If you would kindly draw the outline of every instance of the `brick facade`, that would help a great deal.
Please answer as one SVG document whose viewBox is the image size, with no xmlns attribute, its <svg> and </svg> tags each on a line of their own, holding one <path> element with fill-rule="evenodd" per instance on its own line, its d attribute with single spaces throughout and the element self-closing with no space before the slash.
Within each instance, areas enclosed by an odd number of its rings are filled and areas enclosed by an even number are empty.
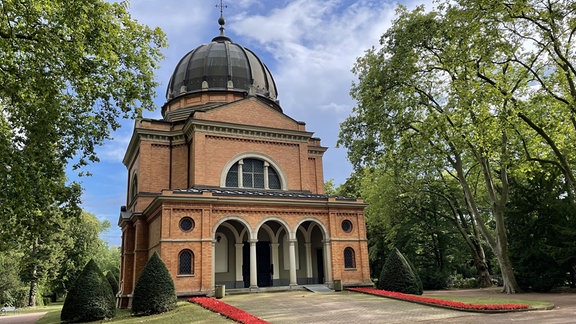
<svg viewBox="0 0 576 324">
<path fill-rule="evenodd" d="M 118 225 L 122 228 L 122 255 L 119 300 L 119 307 L 130 307 L 132 294 L 139 274 L 151 255 L 157 251 L 172 276 L 178 296 L 212 294 L 217 285 L 226 285 L 226 289 L 246 289 L 257 292 L 260 287 L 322 283 L 332 287 L 334 280 L 340 280 L 345 285 L 371 285 L 364 214 L 365 204 L 360 200 L 325 196 L 322 157 L 326 149 L 306 128 L 304 123 L 296 121 L 284 114 L 278 106 L 257 96 L 223 91 L 207 91 L 181 96 L 168 102 L 163 108 L 164 120 L 143 119 L 136 122 L 133 134 L 123 161 L 128 171 L 127 204 L 122 209 Z M 254 181 L 264 181 L 264 188 L 243 187 L 242 183 L 227 188 L 227 180 L 237 167 L 239 181 L 253 175 L 242 171 L 245 164 L 254 160 L 265 170 L 263 175 L 254 173 Z M 270 182 L 278 181 L 279 189 L 266 189 Z M 349 222 L 349 227 L 342 226 L 344 221 Z"/>
</svg>

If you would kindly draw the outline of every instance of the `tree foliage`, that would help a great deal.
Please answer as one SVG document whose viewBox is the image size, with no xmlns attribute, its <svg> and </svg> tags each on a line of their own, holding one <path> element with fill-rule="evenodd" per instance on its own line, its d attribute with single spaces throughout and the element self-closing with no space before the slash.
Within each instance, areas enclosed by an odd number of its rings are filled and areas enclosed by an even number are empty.
<svg viewBox="0 0 576 324">
<path fill-rule="evenodd" d="M 108 281 L 95 262 L 91 259 L 86 265 L 76 280 L 72 288 L 66 297 L 61 313 L 61 320 L 64 322 L 89 322 L 113 317 L 116 311 L 115 302 L 115 297 Z"/>
<path fill-rule="evenodd" d="M 113 294 L 115 295 L 118 293 L 119 289 L 119 285 L 117 280 L 115 276 L 112 272 L 108 271 L 106 274 L 106 278 L 108 281 L 112 289 Z"/>
<path fill-rule="evenodd" d="M 0 174 L 4 188 L 0 196 L 0 219 L 4 225 L 0 233 L 6 237 L 27 228 L 31 233 L 24 238 L 43 231 L 46 226 L 54 226 L 50 220 L 57 217 L 46 214 L 49 207 L 63 209 L 68 205 L 76 207 L 79 197 L 79 186 L 65 183 L 64 167 L 75 158 L 75 169 L 98 160 L 94 148 L 110 138 L 110 131 L 119 127 L 119 117 L 138 117 L 144 109 L 153 110 L 154 88 L 156 84 L 153 73 L 161 56 L 159 48 L 165 44 L 163 32 L 139 24 L 131 18 L 127 10 L 128 2 L 112 3 L 104 1 L 24 1 L 8 0 L 1 3 L 0 36 L 0 84 L 0 144 L 2 148 Z"/>
<path fill-rule="evenodd" d="M 493 0 L 479 1 L 461 1 L 441 3 L 429 13 L 421 7 L 411 12 L 401 6 L 391 28 L 382 36 L 380 49 L 372 49 L 359 59 L 354 69 L 359 79 L 350 92 L 358 102 L 353 114 L 341 126 L 340 143 L 349 148 L 349 157 L 356 167 L 368 166 L 396 170 L 407 169 L 420 171 L 424 174 L 435 174 L 436 180 L 448 175 L 458 184 L 461 194 L 454 206 L 466 206 L 466 212 L 498 259 L 504 282 L 504 291 L 512 293 L 518 290 L 510 258 L 505 218 L 506 207 L 510 198 L 510 177 L 550 164 L 562 171 L 568 194 L 572 197 L 573 143 L 576 126 L 571 110 L 574 106 L 573 36 L 574 10 L 571 1 L 528 1 L 508 3 Z"/>
<path fill-rule="evenodd" d="M 476 271 L 476 277 L 485 279 L 483 286 L 491 286 L 490 275 L 483 247 L 476 229 L 467 216 L 462 206 L 454 206 L 451 195 L 458 195 L 457 186 L 432 182 L 432 178 L 425 181 L 419 180 L 408 170 L 394 173 L 376 169 L 363 169 L 361 173 L 361 195 L 369 205 L 366 210 L 367 233 L 371 268 L 376 278 L 383 267 L 384 256 L 389 254 L 390 248 L 395 247 L 403 250 L 405 256 L 411 260 L 420 275 L 425 289 L 441 289 L 447 287 L 451 273 L 459 273 L 468 276 L 475 274 L 469 271 L 467 264 L 472 264 Z M 422 172 L 415 171 L 422 176 Z"/>
<path fill-rule="evenodd" d="M 166 312 L 175 308 L 177 300 L 173 281 L 164 263 L 156 252 L 155 252 L 147 262 L 138 279 L 134 290 L 132 306 L 132 312 L 138 315 L 148 315 Z"/>
<path fill-rule="evenodd" d="M 166 44 L 163 32 L 137 23 L 127 11 L 128 2 L 113 3 L 102 0 L 82 0 L 78 1 L 48 0 L 31 1 L 5 0 L 0 3 L 0 117 L 0 182 L 4 185 L 0 195 L 0 252 L 10 249 L 25 250 L 26 256 L 40 256 L 51 237 L 62 234 L 67 219 L 80 217 L 80 184 L 67 182 L 65 171 L 69 163 L 81 173 L 81 168 L 89 163 L 99 161 L 94 149 L 110 137 L 111 131 L 118 128 L 120 118 L 140 116 L 143 110 L 154 110 L 155 85 L 154 71 L 161 56 L 160 48 Z M 38 269 L 31 269 L 31 282 L 48 281 Z M 35 290 L 33 283 L 30 290 Z"/>
<path fill-rule="evenodd" d="M 66 238 L 59 241 L 63 243 L 62 250 L 63 259 L 58 266 L 52 266 L 57 269 L 55 278 L 48 281 L 49 290 L 55 297 L 64 295 L 70 288 L 72 284 L 82 270 L 84 265 L 91 259 L 95 261 L 102 271 L 113 271 L 119 267 L 120 257 L 117 247 L 108 247 L 107 243 L 98 237 L 99 235 L 109 229 L 110 223 L 107 221 L 100 222 L 95 215 L 84 211 L 79 218 L 75 218 L 68 220 L 62 234 Z"/>
<path fill-rule="evenodd" d="M 573 230 L 576 226 L 576 210 L 573 202 L 564 195 L 565 191 L 559 179 L 559 171 L 554 172 L 539 172 L 526 179 L 512 179 L 514 183 L 507 220 L 511 241 L 510 247 L 519 284 L 523 289 L 538 291 L 548 291 L 556 287 L 562 286 L 568 283 L 574 287 L 574 270 L 576 266 L 576 235 Z"/>
</svg>

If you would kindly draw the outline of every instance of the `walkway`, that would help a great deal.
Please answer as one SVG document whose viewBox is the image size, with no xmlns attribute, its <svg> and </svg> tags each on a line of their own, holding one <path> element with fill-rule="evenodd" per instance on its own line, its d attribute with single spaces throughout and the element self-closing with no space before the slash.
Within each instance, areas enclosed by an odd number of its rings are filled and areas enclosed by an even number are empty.
<svg viewBox="0 0 576 324">
<path fill-rule="evenodd" d="M 520 299 L 547 300 L 558 306 L 552 310 L 490 314 L 455 311 L 441 308 L 427 306 L 380 297 L 351 292 L 315 293 L 304 291 L 289 291 L 283 292 L 251 294 L 226 296 L 223 301 L 249 312 L 274 324 L 291 323 L 398 323 L 487 323 L 487 324 L 512 322 L 517 323 L 548 323 L 553 324 L 574 323 L 576 312 L 576 294 L 517 294 L 509 297 Z M 491 289 L 481 290 L 476 289 L 467 291 L 453 291 L 427 292 L 425 296 L 457 294 L 462 296 L 466 295 L 471 296 L 497 294 L 497 289 Z M 499 293 L 497 297 L 508 297 Z"/>
<path fill-rule="evenodd" d="M 0 324 L 32 324 L 34 323 L 44 316 L 47 312 L 38 312 L 40 313 L 35 313 L 21 314 L 4 316 L 0 316 Z"/>
</svg>

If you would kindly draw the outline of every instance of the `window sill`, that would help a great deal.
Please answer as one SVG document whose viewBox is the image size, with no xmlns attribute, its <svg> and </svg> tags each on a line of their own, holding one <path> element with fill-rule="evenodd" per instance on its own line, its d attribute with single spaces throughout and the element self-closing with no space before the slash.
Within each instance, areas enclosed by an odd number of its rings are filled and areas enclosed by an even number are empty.
<svg viewBox="0 0 576 324">
<path fill-rule="evenodd" d="M 178 273 L 177 278 L 182 277 L 195 277 L 195 274 L 179 274 Z"/>
<path fill-rule="evenodd" d="M 355 271 L 358 269 L 356 268 L 344 268 L 344 271 Z"/>
</svg>

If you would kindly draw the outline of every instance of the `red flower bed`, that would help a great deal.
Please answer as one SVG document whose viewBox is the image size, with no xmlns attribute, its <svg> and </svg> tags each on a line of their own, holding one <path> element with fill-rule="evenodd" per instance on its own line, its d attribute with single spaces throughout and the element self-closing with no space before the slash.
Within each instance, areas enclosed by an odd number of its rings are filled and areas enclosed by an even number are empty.
<svg viewBox="0 0 576 324">
<path fill-rule="evenodd" d="M 525 304 L 474 304 L 437 299 L 389 291 L 370 288 L 348 288 L 348 290 L 353 291 L 375 295 L 387 297 L 420 303 L 437 306 L 452 308 L 461 310 L 478 311 L 505 311 L 524 310 L 529 309 L 529 305 Z"/>
<path fill-rule="evenodd" d="M 269 323 L 251 314 L 244 311 L 233 306 L 216 299 L 208 297 L 193 297 L 188 299 L 188 301 L 199 305 L 205 308 L 210 310 L 221 314 L 232 320 L 236 321 L 240 323 L 249 324 L 265 324 Z"/>
</svg>

